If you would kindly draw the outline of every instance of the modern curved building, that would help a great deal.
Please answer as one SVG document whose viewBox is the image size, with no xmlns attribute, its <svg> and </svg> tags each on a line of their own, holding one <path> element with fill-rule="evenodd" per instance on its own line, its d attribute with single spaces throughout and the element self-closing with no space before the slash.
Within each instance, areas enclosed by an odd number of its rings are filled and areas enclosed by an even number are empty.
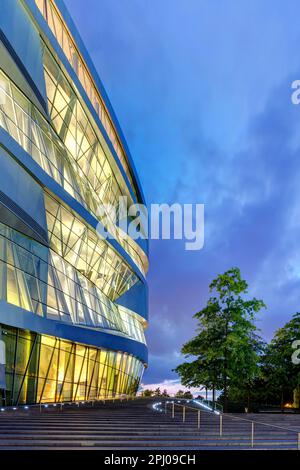
<svg viewBox="0 0 300 470">
<path fill-rule="evenodd" d="M 120 196 L 126 196 L 130 204 L 144 204 L 144 198 L 128 148 L 102 84 L 70 16 L 62 0 L 1 0 L 0 5 L 0 389 L 5 404 L 9 405 L 99 399 L 135 394 L 147 362 L 147 349 L 144 333 L 147 323 L 147 287 L 145 277 L 148 267 L 148 248 L 146 240 L 133 240 L 121 230 L 120 215 L 115 219 L 109 207 L 116 207 Z M 99 227 L 110 233 L 108 240 L 98 235 Z M 106 209 L 99 212 L 100 205 Z"/>
</svg>

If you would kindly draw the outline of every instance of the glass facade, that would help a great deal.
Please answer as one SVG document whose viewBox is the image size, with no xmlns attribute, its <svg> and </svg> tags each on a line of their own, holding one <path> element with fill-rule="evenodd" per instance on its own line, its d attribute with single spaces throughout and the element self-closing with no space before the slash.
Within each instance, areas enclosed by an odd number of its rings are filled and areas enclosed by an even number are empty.
<svg viewBox="0 0 300 470">
<path fill-rule="evenodd" d="M 55 37 L 76 74 L 105 129 L 114 149 L 120 160 L 133 189 L 134 186 L 125 154 L 113 124 L 106 107 L 97 89 L 85 63 L 80 54 L 75 43 L 54 2 L 50 0 L 36 0 L 36 4 L 43 15 Z"/>
<path fill-rule="evenodd" d="M 135 394 L 147 363 L 147 349 L 144 331 L 147 326 L 147 287 L 144 277 L 148 269 L 148 258 L 145 251 L 128 235 L 120 230 L 117 210 L 120 197 L 127 197 L 130 205 L 142 194 L 123 148 L 122 141 L 108 112 L 106 102 L 100 94 L 88 69 L 84 57 L 74 41 L 74 25 L 67 25 L 53 1 L 40 0 L 35 3 L 18 0 L 6 4 L 14 20 L 13 27 L 4 29 L 8 36 L 1 46 L 0 79 L 0 339 L 5 348 L 5 388 L 0 389 L 4 404 L 11 405 L 111 398 Z M 53 45 L 53 34 L 69 61 L 86 93 L 82 93 L 82 89 L 63 57 Z M 96 229 L 98 222 L 110 232 L 111 237 L 105 240 Z M 102 122 L 103 128 L 92 110 L 90 101 Z M 5 15 L 0 15 L 0 29 L 5 21 Z M 30 55 L 31 50 L 38 51 L 33 59 Z M 119 164 L 119 157 L 127 178 Z M 99 206 L 105 211 L 100 216 Z M 42 20 L 41 11 L 48 24 Z M 25 32 L 20 41 L 20 31 Z"/>
<path fill-rule="evenodd" d="M 56 337 L 52 337 L 16 328 L 0 325 L 2 329 L 2 338 L 6 347 L 6 360 L 7 404 L 15 405 L 22 404 L 73 401 L 111 398 L 135 394 L 138 386 L 143 369 L 143 364 L 137 359 L 125 353 L 115 352 L 66 341 Z"/>
<path fill-rule="evenodd" d="M 133 313 L 121 314 L 118 308 L 102 291 L 89 281 L 77 270 L 61 257 L 37 242 L 0 223 L 0 299 L 41 316 L 51 319 L 73 324 L 102 329 L 111 329 L 138 340 L 145 343 L 142 321 Z"/>
<path fill-rule="evenodd" d="M 48 195 L 45 195 L 45 201 L 47 221 L 50 244 L 53 249 L 82 273 L 98 287 L 112 300 L 114 300 L 121 295 L 137 282 L 138 278 L 118 254 L 104 240 L 99 237 L 95 231 L 91 229 L 55 200 Z"/>
<path fill-rule="evenodd" d="M 60 142 L 58 137 L 47 121 L 36 108 L 15 85 L 11 79 L 0 69 L 0 90 L 1 94 L 0 115 L 0 124 L 39 165 L 50 176 L 68 192 L 72 196 L 85 207 L 89 208 L 90 192 L 86 181 L 79 177 L 73 164 L 73 160 L 71 156 Z"/>
<path fill-rule="evenodd" d="M 82 162 L 78 163 L 72 154 L 62 142 L 46 120 L 36 108 L 5 74 L 0 68 L 0 91 L 1 95 L 0 114 L 0 126 L 4 128 L 44 170 L 50 176 L 79 202 L 97 216 L 99 204 L 108 204 L 115 206 L 118 201 L 115 194 L 112 198 L 111 186 L 107 184 L 107 180 L 103 179 L 103 201 L 85 176 L 82 170 Z M 128 237 L 124 238 L 118 235 L 118 228 L 111 221 L 108 213 L 106 221 L 110 222 L 108 229 L 116 238 L 139 267 L 144 274 L 147 270 L 148 264 L 147 257 L 135 242 Z M 92 153 L 91 161 L 85 163 L 85 168 L 97 167 Z M 78 137 L 78 130 L 73 131 Z M 119 191 L 118 196 L 123 194 Z"/>
<path fill-rule="evenodd" d="M 108 151 L 104 147 L 103 138 L 101 143 L 83 107 L 62 71 L 46 47 L 44 47 L 44 61 L 45 79 L 49 113 L 54 127 L 61 140 L 73 157 L 82 176 L 86 178 L 95 194 L 95 198 L 103 204 L 110 204 L 113 208 L 118 201 L 118 197 L 122 196 L 126 191 L 126 186 L 120 187 L 122 183 L 118 180 L 107 155 Z"/>
<path fill-rule="evenodd" d="M 86 178 L 94 195 L 94 199 L 97 206 L 90 207 L 98 217 L 97 209 L 99 204 L 106 205 L 113 210 L 118 207 L 119 198 L 126 194 L 130 203 L 134 203 L 120 176 L 119 182 L 110 162 L 111 158 L 110 152 L 97 128 L 91 121 L 80 102 L 79 97 L 72 87 L 48 48 L 44 45 L 44 62 L 45 80 L 49 111 L 53 125 L 71 155 L 75 156 L 78 172 Z M 146 274 L 148 267 L 147 257 L 137 243 L 120 230 L 115 224 L 119 214 L 107 211 L 104 219 L 99 219 L 107 226 L 109 230 L 126 250 L 143 273 Z"/>
</svg>

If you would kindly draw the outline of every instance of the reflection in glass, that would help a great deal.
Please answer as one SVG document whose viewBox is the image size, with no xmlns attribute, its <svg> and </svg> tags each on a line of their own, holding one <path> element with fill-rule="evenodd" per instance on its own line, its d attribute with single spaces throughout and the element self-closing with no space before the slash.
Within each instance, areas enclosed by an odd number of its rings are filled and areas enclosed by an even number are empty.
<svg viewBox="0 0 300 470">
<path fill-rule="evenodd" d="M 58 402 L 78 400 L 101 399 L 135 394 L 144 368 L 143 364 L 136 358 L 125 353 L 114 352 L 69 342 L 64 340 L 26 331 L 2 325 L 2 337 L 6 345 L 7 357 L 6 371 L 7 379 L 7 398 L 9 404 Z"/>
</svg>

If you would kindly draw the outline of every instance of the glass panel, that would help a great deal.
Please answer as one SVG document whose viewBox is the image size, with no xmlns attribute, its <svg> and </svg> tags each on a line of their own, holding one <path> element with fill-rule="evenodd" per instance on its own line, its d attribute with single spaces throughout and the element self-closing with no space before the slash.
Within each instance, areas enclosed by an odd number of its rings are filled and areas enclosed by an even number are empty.
<svg viewBox="0 0 300 470">
<path fill-rule="evenodd" d="M 119 273 L 123 271 L 122 266 L 113 259 L 106 270 L 101 260 L 110 254 L 108 249 L 102 250 L 97 240 L 89 239 L 89 231 L 86 230 L 86 237 L 80 241 L 80 246 L 76 243 L 78 250 L 77 256 L 82 262 L 74 267 L 68 263 L 59 255 L 31 240 L 12 229 L 0 223 L 0 299 L 47 318 L 93 327 L 107 328 L 144 342 L 143 323 L 136 321 L 136 315 L 125 309 L 121 310 L 103 292 L 84 276 L 87 269 L 93 269 L 92 260 L 99 258 L 98 268 L 103 274 L 104 279 L 110 276 L 109 271 Z M 67 258 L 69 246 L 67 244 L 65 249 L 61 250 Z M 69 225 L 73 227 L 77 224 L 70 220 Z M 115 278 L 122 274 L 114 274 Z M 100 251 L 96 254 L 97 246 Z"/>
<path fill-rule="evenodd" d="M 59 83 L 52 80 L 48 72 L 47 84 L 50 88 L 49 93 L 55 103 L 50 104 L 52 118 L 60 139 L 34 106 L 8 79 L 2 71 L 0 71 L 0 89 L 5 98 L 0 108 L 0 124 L 32 157 L 52 178 L 97 217 L 97 211 L 100 204 L 110 203 L 111 207 L 116 206 L 119 196 L 126 194 L 126 189 L 120 187 L 104 153 L 104 160 L 99 159 L 99 150 L 100 144 L 81 106 L 65 80 L 60 76 L 61 72 L 57 71 Z M 145 263 L 146 257 L 135 241 L 129 238 L 120 236 L 119 230 L 115 225 L 115 221 L 108 212 L 103 220 L 112 234 L 126 250 L 142 271 L 145 271 Z M 57 66 L 50 61 L 49 70 Z M 62 145 L 61 141 L 65 142 L 66 148 Z M 100 178 L 105 174 L 105 179 Z M 66 83 L 64 87 L 60 83 Z"/>
<path fill-rule="evenodd" d="M 135 393 L 143 368 L 141 362 L 129 355 L 92 348 L 67 341 L 22 330 L 18 330 L 12 327 L 2 326 L 2 337 L 6 346 L 6 362 L 7 396 L 8 404 L 71 401 L 69 400 L 101 399 L 129 393 Z M 133 372 L 127 376 L 126 369 L 126 362 L 130 359 L 136 366 Z"/>
<path fill-rule="evenodd" d="M 49 26 L 78 77 L 80 81 L 103 125 L 119 159 L 134 191 L 135 191 L 135 186 L 133 182 L 125 154 L 119 142 L 118 136 L 104 103 L 96 87 L 82 58 L 77 50 L 75 42 L 68 31 L 66 26 L 60 17 L 58 11 L 55 6 L 51 1 L 45 0 L 45 3 L 41 0 L 36 0 L 36 4 L 47 21 Z"/>
</svg>

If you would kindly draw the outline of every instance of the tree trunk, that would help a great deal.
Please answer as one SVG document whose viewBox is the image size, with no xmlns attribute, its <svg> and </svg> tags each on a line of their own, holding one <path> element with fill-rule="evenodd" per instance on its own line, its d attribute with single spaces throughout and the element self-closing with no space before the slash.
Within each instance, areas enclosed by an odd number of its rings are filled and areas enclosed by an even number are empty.
<svg viewBox="0 0 300 470">
<path fill-rule="evenodd" d="M 223 376 L 224 396 L 224 412 L 227 413 L 228 411 L 228 383 L 227 379 L 228 359 L 228 354 L 227 347 L 225 347 L 224 354 L 224 372 Z M 225 342 L 227 341 L 228 333 L 228 320 L 227 318 L 225 325 Z"/>
<path fill-rule="evenodd" d="M 281 392 L 281 411 L 285 410 L 284 409 L 284 398 L 283 389 Z"/>
<path fill-rule="evenodd" d="M 293 408 L 300 408 L 300 385 L 299 385 L 294 389 L 293 394 Z"/>
<path fill-rule="evenodd" d="M 213 408 L 214 410 L 215 408 L 215 386 L 213 386 L 212 393 Z"/>
<path fill-rule="evenodd" d="M 228 390 L 227 379 L 227 375 L 225 372 L 224 379 L 224 412 L 227 413 L 228 411 Z"/>
</svg>

